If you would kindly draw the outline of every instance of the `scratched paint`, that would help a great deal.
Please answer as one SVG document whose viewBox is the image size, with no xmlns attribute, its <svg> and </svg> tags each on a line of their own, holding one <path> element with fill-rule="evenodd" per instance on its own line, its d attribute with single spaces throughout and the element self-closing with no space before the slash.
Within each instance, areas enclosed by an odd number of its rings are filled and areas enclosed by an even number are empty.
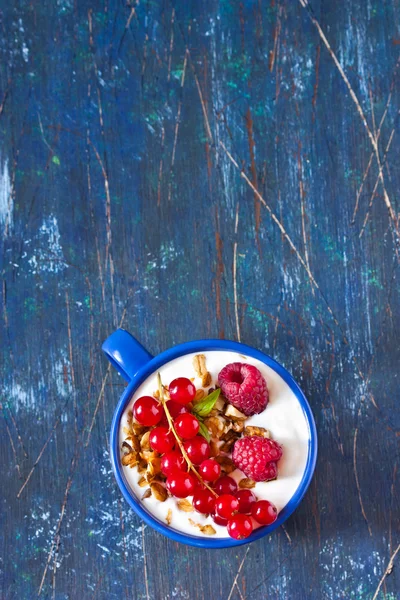
<svg viewBox="0 0 400 600">
<path fill-rule="evenodd" d="M 0 0 L 3 33 L 0 37 L 0 111 L 1 341 L 1 447 L 5 498 L 0 517 L 3 546 L 0 574 L 1 598 L 52 598 L 222 599 L 395 600 L 399 584 L 398 553 L 398 366 L 399 362 L 398 201 L 400 162 L 397 113 L 400 105 L 398 7 L 395 0 L 342 3 L 296 1 L 147 2 L 143 3 L 51 1 L 10 3 Z M 108 428 L 124 382 L 108 368 L 100 352 L 101 343 L 119 323 L 134 332 L 153 354 L 185 340 L 207 337 L 237 338 L 266 351 L 284 364 L 301 384 L 315 413 L 319 434 L 320 456 L 314 481 L 302 505 L 282 530 L 250 547 L 216 553 L 177 546 L 143 525 L 119 495 L 109 463 Z M 378 139 L 376 152 L 364 122 Z"/>
<path fill-rule="evenodd" d="M 8 166 L 8 159 L 2 162 L 0 156 L 0 222 L 4 228 L 12 227 L 13 213 L 13 201 L 11 193 L 11 184 Z"/>
<path fill-rule="evenodd" d="M 64 257 L 60 240 L 60 234 L 57 219 L 54 215 L 51 215 L 44 219 L 38 231 L 36 238 L 33 243 L 32 256 L 27 259 L 33 276 L 39 272 L 57 273 L 67 267 Z"/>
</svg>

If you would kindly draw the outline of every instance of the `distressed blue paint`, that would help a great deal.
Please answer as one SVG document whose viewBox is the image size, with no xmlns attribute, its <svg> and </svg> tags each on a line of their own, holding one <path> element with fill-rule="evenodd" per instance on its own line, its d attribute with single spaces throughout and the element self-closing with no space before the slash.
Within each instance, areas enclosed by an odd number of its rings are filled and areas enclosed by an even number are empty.
<svg viewBox="0 0 400 600">
<path fill-rule="evenodd" d="M 371 600 L 399 540 L 398 432 L 399 294 L 396 236 L 379 181 L 367 226 L 359 238 L 379 172 L 374 155 L 355 211 L 356 197 L 371 157 L 372 145 L 348 89 L 306 11 L 298 1 L 142 1 L 135 10 L 119 0 L 0 1 L 0 160 L 1 302 L 1 435 L 2 473 L 0 597 L 35 598 L 50 555 L 41 597 L 70 598 L 227 598 L 246 548 L 211 551 L 179 546 L 146 528 L 122 500 L 111 471 L 107 438 L 113 412 L 123 390 L 121 378 L 106 371 L 99 345 L 120 324 L 135 333 L 153 354 L 189 339 L 237 336 L 235 298 L 241 340 L 272 355 L 290 371 L 309 399 L 319 432 L 319 458 L 315 477 L 299 509 L 290 518 L 283 529 L 251 545 L 237 581 L 243 597 L 255 599 Z M 357 0 L 345 3 L 312 1 L 312 9 L 353 88 L 371 130 L 380 123 L 390 100 L 378 143 L 381 161 L 393 132 L 384 170 L 385 186 L 395 214 L 399 214 L 400 162 L 398 129 L 399 89 L 399 0 Z M 279 229 L 223 151 L 222 140 L 279 219 L 320 286 L 313 294 L 310 278 Z M 398 556 L 377 597 L 395 600 L 399 586 Z M 49 441 L 18 500 L 17 495 L 50 435 Z M 236 295 L 233 278 L 235 242 L 237 246 Z M 181 87 L 187 43 L 190 53 Z M 241 598 L 235 586 L 231 599 Z"/>
</svg>

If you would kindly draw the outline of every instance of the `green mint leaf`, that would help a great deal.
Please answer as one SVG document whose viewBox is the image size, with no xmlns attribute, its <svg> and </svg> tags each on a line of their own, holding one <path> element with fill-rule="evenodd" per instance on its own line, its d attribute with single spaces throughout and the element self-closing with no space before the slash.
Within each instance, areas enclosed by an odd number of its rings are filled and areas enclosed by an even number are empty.
<svg viewBox="0 0 400 600">
<path fill-rule="evenodd" d="M 205 423 L 199 422 L 199 433 L 208 441 L 206 442 L 210 442 L 210 435 L 208 430 L 204 424 Z"/>
<path fill-rule="evenodd" d="M 219 396 L 221 391 L 219 387 L 211 393 L 193 407 L 193 412 L 196 416 L 205 417 L 212 411 Z"/>
</svg>

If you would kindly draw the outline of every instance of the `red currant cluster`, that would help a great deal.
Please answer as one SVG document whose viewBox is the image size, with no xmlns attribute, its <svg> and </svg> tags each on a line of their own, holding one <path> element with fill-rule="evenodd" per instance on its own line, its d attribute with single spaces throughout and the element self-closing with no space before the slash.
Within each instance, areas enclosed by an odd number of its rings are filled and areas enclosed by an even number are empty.
<svg viewBox="0 0 400 600">
<path fill-rule="evenodd" d="M 166 477 L 166 487 L 171 494 L 179 499 L 193 496 L 192 504 L 195 510 L 202 514 L 211 515 L 215 523 L 226 526 L 230 536 L 236 539 L 243 539 L 249 536 L 253 530 L 252 516 L 258 524 L 269 525 L 277 519 L 277 509 L 273 504 L 265 500 L 257 500 L 256 496 L 248 489 L 239 490 L 236 481 L 230 476 L 221 476 L 221 468 L 218 462 L 210 457 L 210 446 L 207 440 L 199 434 L 199 420 L 190 413 L 187 406 L 195 398 L 196 388 L 188 378 L 180 377 L 171 382 L 169 389 L 170 400 L 165 402 L 166 410 L 154 397 L 144 396 L 135 401 L 133 414 L 137 422 L 146 427 L 153 427 L 149 439 L 152 449 L 162 455 L 161 462 L 161 471 Z M 173 425 L 171 428 L 168 415 Z"/>
<path fill-rule="evenodd" d="M 252 516 L 258 524 L 263 525 L 271 525 L 277 518 L 277 509 L 273 504 L 266 500 L 257 500 L 256 496 L 251 490 L 245 489 L 238 490 L 237 482 L 230 476 L 223 476 L 216 482 L 214 490 L 218 493 L 219 497 L 215 500 L 214 509 L 211 513 L 214 521 L 220 525 L 226 526 L 230 536 L 236 539 L 243 539 L 249 536 L 253 530 Z"/>
</svg>

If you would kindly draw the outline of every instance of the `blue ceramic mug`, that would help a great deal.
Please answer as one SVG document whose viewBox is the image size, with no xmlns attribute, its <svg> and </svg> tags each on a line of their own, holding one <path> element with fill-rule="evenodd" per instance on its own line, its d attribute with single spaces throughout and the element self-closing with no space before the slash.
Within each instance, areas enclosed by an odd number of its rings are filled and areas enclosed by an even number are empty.
<svg viewBox="0 0 400 600">
<path fill-rule="evenodd" d="M 102 350 L 111 363 L 129 384 L 123 393 L 116 408 L 111 425 L 110 448 L 112 465 L 117 482 L 125 499 L 134 511 L 151 527 L 175 541 L 203 548 L 219 548 L 236 546 L 254 541 L 268 534 L 284 523 L 300 503 L 311 481 L 314 472 L 317 454 L 317 437 L 314 419 L 309 405 L 303 393 L 288 371 L 269 356 L 249 346 L 234 341 L 210 339 L 187 342 L 169 349 L 154 357 L 132 336 L 126 330 L 118 329 L 103 343 Z M 293 393 L 299 404 L 308 429 L 308 452 L 302 478 L 297 488 L 272 525 L 255 529 L 249 538 L 238 540 L 230 538 L 216 538 L 192 535 L 175 530 L 146 510 L 145 506 L 135 495 L 126 478 L 121 461 L 121 453 L 119 436 L 121 419 L 124 412 L 138 387 L 150 376 L 157 372 L 162 366 L 179 357 L 189 354 L 218 350 L 232 352 L 247 356 L 262 362 L 275 372 L 287 385 Z"/>
</svg>

